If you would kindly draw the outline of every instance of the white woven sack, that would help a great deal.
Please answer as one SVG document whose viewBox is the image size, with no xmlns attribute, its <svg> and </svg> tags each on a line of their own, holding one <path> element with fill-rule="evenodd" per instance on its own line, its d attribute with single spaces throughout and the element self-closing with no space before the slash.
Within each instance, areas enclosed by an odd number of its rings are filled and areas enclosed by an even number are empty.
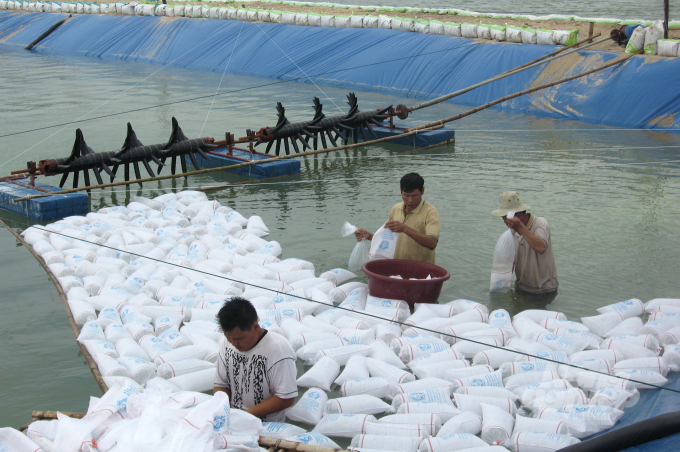
<svg viewBox="0 0 680 452">
<path fill-rule="evenodd" d="M 378 423 L 369 423 L 365 424 L 361 433 L 367 435 L 373 435 L 397 437 L 418 437 L 420 441 L 424 437 L 426 438 L 431 436 L 430 429 L 427 425 L 413 424 L 400 424 L 382 422 Z"/>
<path fill-rule="evenodd" d="M 316 425 L 321 419 L 325 413 L 325 406 L 328 401 L 328 396 L 324 391 L 318 388 L 309 388 L 293 406 L 286 411 L 286 418 L 295 421 Z"/>
<path fill-rule="evenodd" d="M 514 416 L 517 410 L 517 407 L 512 399 L 507 399 L 492 397 L 475 396 L 456 393 L 454 397 L 457 406 L 461 412 L 466 411 L 472 411 L 482 416 L 482 409 L 481 405 L 483 403 L 496 406 L 506 411 L 510 414 Z"/>
<path fill-rule="evenodd" d="M 316 362 L 317 363 L 297 380 L 297 385 L 303 387 L 317 387 L 326 390 L 330 390 L 330 386 L 339 374 L 340 372 L 340 366 L 334 358 L 325 356 Z"/>
<path fill-rule="evenodd" d="M 322 15 L 321 18 L 321 26 L 324 27 L 334 27 L 335 25 L 335 16 L 331 15 Z"/>
<path fill-rule="evenodd" d="M 552 433 L 564 435 L 569 434 L 569 428 L 565 422 L 557 420 L 538 419 L 522 416 L 517 414 L 514 427 L 513 434 L 521 432 L 535 432 Z"/>
<path fill-rule="evenodd" d="M 352 396 L 336 398 L 329 400 L 326 404 L 324 410 L 324 414 L 342 413 L 349 414 L 372 414 L 372 415 L 385 413 L 391 406 L 374 396 L 366 394 Z"/>
<path fill-rule="evenodd" d="M 445 423 L 453 417 L 461 413 L 452 403 L 436 403 L 414 402 L 408 402 L 400 405 L 395 414 L 434 414 L 438 415 L 443 423 Z"/>
<path fill-rule="evenodd" d="M 453 403 L 450 397 L 450 392 L 448 388 L 434 388 L 425 390 L 407 393 L 398 394 L 393 398 L 392 405 L 392 412 L 396 413 L 401 404 L 410 402 L 433 403 L 441 403 L 453 406 Z"/>
<path fill-rule="evenodd" d="M 547 450 L 555 450 L 567 447 L 581 442 L 572 436 L 537 432 L 520 432 L 512 436 L 509 445 L 511 452 L 543 452 Z"/>
<path fill-rule="evenodd" d="M 505 444 L 509 439 L 512 434 L 515 422 L 514 416 L 502 409 L 496 406 L 487 404 L 481 404 L 483 415 L 481 438 L 487 443 L 491 445 L 498 445 Z"/>
<path fill-rule="evenodd" d="M 463 36 L 462 35 L 462 29 L 460 24 L 456 24 L 446 23 L 444 25 L 444 34 L 448 36 L 459 37 Z"/>
<path fill-rule="evenodd" d="M 480 396 L 487 397 L 508 398 L 514 401 L 518 401 L 519 397 L 518 395 L 502 387 L 486 386 L 481 387 L 471 386 L 457 388 L 458 389 L 454 392 L 462 394 Z"/>
<path fill-rule="evenodd" d="M 406 437 L 375 435 L 366 435 L 360 434 L 353 437 L 350 447 L 362 450 L 374 450 L 380 447 L 385 448 L 382 450 L 397 450 L 405 452 L 416 452 L 422 440 L 422 437 Z"/>
<path fill-rule="evenodd" d="M 297 426 L 291 424 L 280 422 L 262 422 L 263 429 L 260 435 L 264 437 L 278 439 L 284 439 L 287 437 L 294 436 L 300 434 L 306 433 L 305 430 Z"/>
<path fill-rule="evenodd" d="M 605 429 L 613 427 L 623 414 L 623 411 L 608 407 L 593 405 L 567 405 L 563 407 L 564 411 L 575 413 L 588 420 L 597 424 L 600 428 Z"/>
<path fill-rule="evenodd" d="M 474 435 L 480 434 L 482 427 L 482 420 L 481 415 L 474 412 L 467 411 L 453 417 L 442 426 L 437 436 L 442 437 L 448 436 L 453 434 L 468 433 Z"/>
<path fill-rule="evenodd" d="M 487 444 L 481 439 L 469 433 L 457 433 L 443 437 L 426 438 L 420 445 L 418 451 L 421 452 L 443 452 L 487 446 Z"/>
<path fill-rule="evenodd" d="M 343 396 L 349 396 L 365 394 L 371 395 L 380 398 L 386 398 L 391 392 L 391 382 L 385 378 L 379 377 L 372 377 L 358 380 L 353 380 L 345 382 L 341 385 L 340 392 Z"/>
<path fill-rule="evenodd" d="M 629 402 L 635 402 L 639 396 L 638 391 L 629 392 L 621 389 L 611 388 L 603 388 L 595 393 L 588 403 L 591 405 L 601 405 L 621 410 Z"/>
<path fill-rule="evenodd" d="M 461 26 L 461 33 L 462 37 L 468 38 L 472 38 L 476 39 L 477 37 L 477 24 L 462 23 Z"/>
<path fill-rule="evenodd" d="M 644 303 L 638 299 L 632 299 L 598 308 L 597 311 L 601 314 L 603 314 L 611 312 L 615 312 L 621 315 L 624 319 L 642 315 L 645 309 Z"/>
<path fill-rule="evenodd" d="M 322 419 L 315 427 L 312 431 L 331 437 L 353 438 L 357 432 L 361 431 L 363 425 L 367 422 L 376 422 L 376 418 L 372 415 L 358 414 L 327 414 Z"/>
</svg>

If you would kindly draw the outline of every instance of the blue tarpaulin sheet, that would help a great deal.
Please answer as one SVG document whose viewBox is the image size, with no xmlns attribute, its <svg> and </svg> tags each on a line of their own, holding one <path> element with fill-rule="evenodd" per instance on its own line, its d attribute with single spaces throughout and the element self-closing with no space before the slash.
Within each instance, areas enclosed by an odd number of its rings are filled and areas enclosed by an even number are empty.
<svg viewBox="0 0 680 452">
<path fill-rule="evenodd" d="M 223 72 L 229 59 L 228 73 L 310 83 L 310 78 L 318 84 L 424 99 L 432 98 L 469 86 L 553 51 L 557 47 L 525 44 L 500 43 L 383 29 L 327 28 L 221 20 L 156 17 L 76 15 L 35 47 L 39 52 L 142 62 L 208 71 Z M 680 59 L 636 56 L 620 65 L 555 87 L 509 101 L 497 107 L 543 116 L 577 120 L 617 126 L 680 130 L 680 90 L 673 89 L 680 81 Z M 478 106 L 506 95 L 599 66 L 621 54 L 611 52 L 586 50 L 474 90 L 450 101 L 461 105 Z M 63 15 L 42 13 L 19 13 L 0 11 L 0 41 L 10 45 L 25 45 Z M 24 31 L 8 36 L 4 27 L 13 30 L 24 26 Z"/>
</svg>

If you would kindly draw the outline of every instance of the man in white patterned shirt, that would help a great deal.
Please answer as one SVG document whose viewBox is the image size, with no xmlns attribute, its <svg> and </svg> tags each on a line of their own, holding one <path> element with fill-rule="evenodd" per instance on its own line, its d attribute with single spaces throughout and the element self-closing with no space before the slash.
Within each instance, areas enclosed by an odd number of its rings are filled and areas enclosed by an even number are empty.
<svg viewBox="0 0 680 452">
<path fill-rule="evenodd" d="M 285 410 L 293 405 L 297 392 L 295 359 L 289 346 L 275 335 L 260 327 L 256 310 L 248 300 L 238 297 L 234 297 L 225 303 L 218 313 L 217 318 L 227 340 L 222 348 L 218 359 L 214 382 L 214 393 L 221 391 L 226 392 L 230 399 L 231 407 L 243 410 L 268 422 L 281 422 L 285 420 Z"/>
</svg>

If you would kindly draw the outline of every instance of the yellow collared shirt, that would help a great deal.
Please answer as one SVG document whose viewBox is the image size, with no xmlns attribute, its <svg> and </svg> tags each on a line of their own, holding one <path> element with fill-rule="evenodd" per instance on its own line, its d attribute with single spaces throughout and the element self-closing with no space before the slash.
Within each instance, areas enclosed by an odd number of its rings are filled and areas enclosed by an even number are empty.
<svg viewBox="0 0 680 452">
<path fill-rule="evenodd" d="M 407 214 L 404 213 L 404 202 L 396 204 L 391 210 L 389 216 L 389 221 L 399 221 L 423 234 L 439 238 L 440 230 L 440 222 L 438 210 L 431 204 L 422 199 L 420 203 L 417 207 Z M 416 241 L 404 233 L 399 233 L 399 237 L 397 243 L 394 258 L 420 261 L 435 264 L 435 250 L 431 250 L 418 244 Z"/>
</svg>

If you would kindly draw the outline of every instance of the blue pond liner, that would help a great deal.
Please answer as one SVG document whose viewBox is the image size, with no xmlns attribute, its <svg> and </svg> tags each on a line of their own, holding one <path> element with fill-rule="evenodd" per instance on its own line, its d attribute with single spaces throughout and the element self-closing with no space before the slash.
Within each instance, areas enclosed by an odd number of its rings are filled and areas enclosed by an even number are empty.
<svg viewBox="0 0 680 452">
<path fill-rule="evenodd" d="M 309 76 L 319 85 L 389 94 L 420 99 L 429 99 L 467 87 L 554 51 L 559 47 L 476 40 L 383 29 L 331 28 L 223 20 L 107 15 L 76 15 L 34 47 L 34 51 L 56 54 L 141 62 L 222 73 L 229 60 L 227 73 L 310 83 Z M 680 131 L 680 91 L 672 87 L 680 85 L 680 58 L 636 56 L 621 64 L 582 78 L 502 103 L 494 108 L 517 111 L 544 117 L 578 120 L 607 125 L 675 131 Z M 509 94 L 597 67 L 621 55 L 617 52 L 585 50 L 561 60 L 531 69 L 471 91 L 449 101 L 461 105 L 478 106 Z M 63 18 L 64 14 L 0 12 L 0 44 L 25 46 L 53 23 Z"/>
<path fill-rule="evenodd" d="M 8 182 L 0 182 L 0 208 L 4 210 L 36 220 L 41 221 L 54 220 L 73 215 L 86 215 L 89 211 L 89 197 L 83 193 L 72 193 L 56 195 L 14 203 L 14 199 L 30 195 L 43 194 L 44 192 Z M 60 188 L 36 182 L 35 187 L 58 192 Z M 25 184 L 29 184 L 27 178 L 16 181 Z"/>
</svg>

